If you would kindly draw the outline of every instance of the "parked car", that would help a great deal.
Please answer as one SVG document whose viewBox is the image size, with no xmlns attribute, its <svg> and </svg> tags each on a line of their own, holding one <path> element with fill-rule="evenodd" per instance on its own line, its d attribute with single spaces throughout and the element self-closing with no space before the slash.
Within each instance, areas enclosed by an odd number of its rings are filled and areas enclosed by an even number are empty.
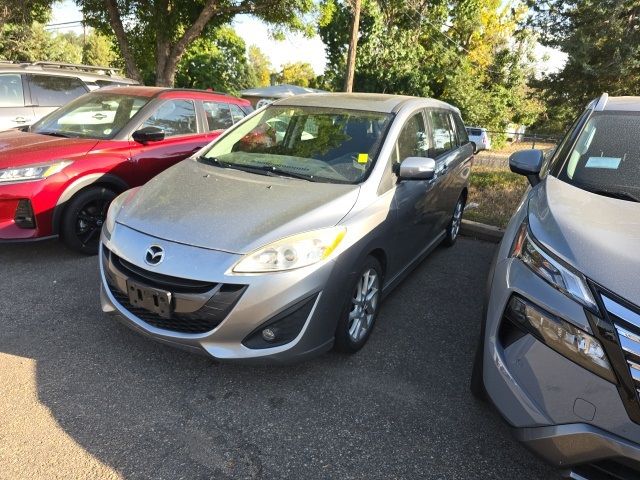
<svg viewBox="0 0 640 480">
<path fill-rule="evenodd" d="M 155 339 L 224 360 L 267 359 L 278 362 L 291 362 L 324 352 L 334 346 L 344 352 L 357 352 L 370 336 L 382 299 L 409 271 L 441 242 L 451 246 L 456 240 L 467 195 L 472 149 L 457 108 L 435 100 L 376 94 L 315 94 L 287 98 L 273 103 L 232 128 L 195 157 L 164 172 L 143 187 L 121 194 L 113 203 L 102 231 L 100 255 L 102 311 L 116 314 L 126 325 Z M 448 140 L 437 147 L 430 131 L 445 129 Z M 274 117 L 288 125 L 284 134 L 272 125 Z"/>
<path fill-rule="evenodd" d="M 16 130 L 0 133 L 0 241 L 27 241 L 59 235 L 70 248 L 87 253 L 96 253 L 100 230 L 110 202 L 122 191 L 143 184 L 161 171 L 193 154 L 219 135 L 222 130 L 243 118 L 251 109 L 248 101 L 209 92 L 145 87 L 121 87 L 112 89 L 102 89 L 85 95 L 49 115 L 24 131 Z"/>
<path fill-rule="evenodd" d="M 473 144 L 476 153 L 483 150 L 491 150 L 491 142 L 487 131 L 485 128 L 475 127 L 466 127 L 466 128 L 470 142 Z"/>
<path fill-rule="evenodd" d="M 488 301 L 472 378 L 472 391 L 479 396 L 486 395 L 515 430 L 518 439 L 551 463 L 569 470 L 572 479 L 640 479 L 640 286 L 637 277 L 640 266 L 640 151 L 637 140 L 640 133 L 640 97 L 609 98 L 604 94 L 580 115 L 548 162 L 538 149 L 514 153 L 510 159 L 511 170 L 527 176 L 532 184 L 508 226 L 488 278 Z"/>
<path fill-rule="evenodd" d="M 117 75 L 117 70 L 113 68 L 50 62 L 18 63 L 0 62 L 0 130 L 29 125 L 67 103 L 92 90 L 107 86 L 135 85 L 139 82 Z"/>
</svg>

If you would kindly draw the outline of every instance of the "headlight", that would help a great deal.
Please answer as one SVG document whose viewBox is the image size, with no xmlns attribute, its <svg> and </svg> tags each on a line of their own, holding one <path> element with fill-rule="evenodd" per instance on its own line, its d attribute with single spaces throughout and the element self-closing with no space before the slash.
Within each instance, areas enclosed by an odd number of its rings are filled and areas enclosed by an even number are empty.
<svg viewBox="0 0 640 480">
<path fill-rule="evenodd" d="M 46 178 L 54 174 L 59 172 L 67 166 L 72 163 L 72 161 L 66 160 L 52 163 L 33 165 L 28 166 L 4 169 L 0 170 L 0 183 L 5 182 L 11 182 L 35 180 Z"/>
<path fill-rule="evenodd" d="M 571 298 L 579 302 L 590 310 L 597 312 L 596 303 L 583 275 L 546 251 L 534 241 L 529 231 L 526 220 L 520 228 L 512 249 L 511 256 L 518 258 L 524 262 L 529 268 L 552 286 Z"/>
<path fill-rule="evenodd" d="M 346 229 L 342 227 L 335 227 L 299 234 L 285 238 L 263 247 L 247 255 L 234 266 L 232 270 L 236 273 L 258 273 L 284 271 L 308 266 L 326 259 L 334 252 L 346 234 Z"/>
<path fill-rule="evenodd" d="M 598 340 L 586 332 L 517 296 L 513 296 L 509 301 L 505 314 L 506 318 L 526 331 L 532 334 L 542 342 L 565 357 L 611 382 L 616 383 L 616 379 L 611 369 L 609 362 L 602 346 Z"/>
<path fill-rule="evenodd" d="M 121 194 L 112 201 L 110 205 L 108 210 L 106 219 L 103 226 L 103 231 L 108 239 L 111 239 L 111 234 L 115 226 L 116 217 L 120 210 L 130 191 L 128 191 Z"/>
</svg>

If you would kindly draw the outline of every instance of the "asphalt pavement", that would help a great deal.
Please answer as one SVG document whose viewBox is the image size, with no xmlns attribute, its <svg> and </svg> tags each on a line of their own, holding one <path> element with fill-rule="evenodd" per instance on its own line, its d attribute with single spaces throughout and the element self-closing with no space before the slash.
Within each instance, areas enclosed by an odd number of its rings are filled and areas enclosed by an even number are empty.
<svg viewBox="0 0 640 480">
<path fill-rule="evenodd" d="M 373 335 L 362 351 L 352 357 L 332 352 L 293 367 L 225 365 L 147 340 L 100 312 L 97 257 L 79 257 L 56 242 L 0 247 L 0 479 L 242 479 L 557 479 L 558 475 L 512 438 L 509 429 L 491 408 L 473 399 L 467 388 L 479 325 L 484 284 L 495 245 L 462 238 L 454 248 L 437 250 L 385 300 Z"/>
</svg>

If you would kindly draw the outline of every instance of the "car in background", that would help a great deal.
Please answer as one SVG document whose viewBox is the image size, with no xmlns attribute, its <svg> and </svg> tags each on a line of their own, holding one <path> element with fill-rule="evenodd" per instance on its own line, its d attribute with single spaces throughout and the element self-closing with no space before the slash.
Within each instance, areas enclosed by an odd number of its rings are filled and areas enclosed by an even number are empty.
<svg viewBox="0 0 640 480">
<path fill-rule="evenodd" d="M 101 89 L 85 95 L 57 110 L 23 131 L 15 130 L 0 133 L 0 241 L 26 241 L 58 236 L 71 248 L 84 253 L 96 253 L 100 231 L 111 200 L 125 190 L 143 184 L 163 170 L 185 159 L 217 137 L 221 131 L 244 118 L 251 109 L 249 101 L 211 92 L 147 87 L 119 87 Z"/>
<path fill-rule="evenodd" d="M 103 311 L 114 314 L 128 326 L 159 341 L 226 360 L 293 362 L 336 348 L 349 354 L 358 351 L 370 337 L 382 299 L 428 254 L 440 244 L 452 245 L 456 241 L 467 195 L 473 151 L 457 108 L 436 100 L 391 95 L 318 93 L 291 97 L 274 102 L 231 129 L 191 159 L 172 167 L 140 188 L 123 193 L 112 204 L 102 231 L 100 252 L 101 300 Z"/>
<path fill-rule="evenodd" d="M 48 62 L 20 63 L 0 62 L 0 131 L 12 128 L 30 125 L 59 107 L 90 91 L 107 86 L 116 86 L 135 85 L 139 82 L 117 75 L 117 69 L 64 63 Z"/>
<path fill-rule="evenodd" d="M 485 128 L 475 127 L 466 127 L 470 142 L 474 145 L 475 151 L 476 153 L 483 150 L 491 150 L 491 142 L 487 131 Z"/>
<path fill-rule="evenodd" d="M 540 150 L 525 150 L 511 155 L 510 170 L 527 176 L 531 184 L 508 227 L 490 271 L 487 302 L 476 359 L 474 363 L 471 388 L 475 395 L 488 397 L 514 430 L 518 439 L 549 462 L 568 471 L 567 476 L 576 479 L 640 479 L 640 281 L 640 173 L 640 97 L 609 98 L 605 93 L 582 113 L 548 160 Z"/>
</svg>

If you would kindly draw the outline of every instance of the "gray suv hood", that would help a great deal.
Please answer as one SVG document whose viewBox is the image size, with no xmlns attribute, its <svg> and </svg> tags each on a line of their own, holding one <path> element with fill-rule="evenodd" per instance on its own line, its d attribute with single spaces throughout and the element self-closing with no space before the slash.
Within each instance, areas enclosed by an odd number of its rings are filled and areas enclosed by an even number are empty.
<svg viewBox="0 0 640 480">
<path fill-rule="evenodd" d="M 532 233 L 539 242 L 593 280 L 637 305 L 640 305 L 640 283 L 637 279 L 637 273 L 640 269 L 640 203 L 616 199 L 594 194 L 570 185 L 549 175 L 539 187 L 533 190 L 529 202 L 529 220 Z"/>
<path fill-rule="evenodd" d="M 359 187 L 355 185 L 316 183 L 296 179 L 258 175 L 241 171 L 202 164 L 193 160 L 186 160 L 165 171 L 140 188 L 132 198 L 128 200 L 116 218 L 117 222 L 144 233 L 163 239 L 204 248 L 236 253 L 248 253 L 271 242 L 293 234 L 336 225 L 353 207 L 358 196 Z"/>
</svg>

